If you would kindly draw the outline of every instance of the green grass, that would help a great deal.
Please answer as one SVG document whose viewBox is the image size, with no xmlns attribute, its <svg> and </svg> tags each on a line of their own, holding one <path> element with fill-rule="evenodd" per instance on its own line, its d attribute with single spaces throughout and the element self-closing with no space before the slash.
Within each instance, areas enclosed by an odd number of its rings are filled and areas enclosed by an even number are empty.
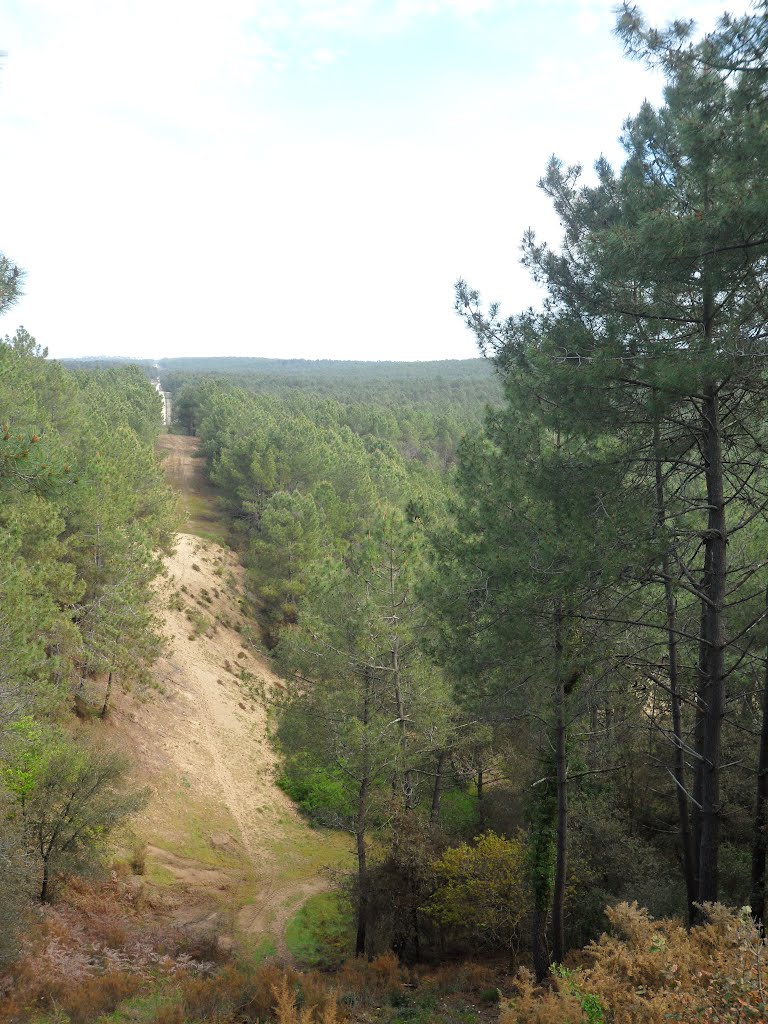
<svg viewBox="0 0 768 1024">
<path fill-rule="evenodd" d="M 239 840 L 238 826 L 226 808 L 191 798 L 189 782 L 182 774 L 176 776 L 168 774 L 163 789 L 166 798 L 163 820 L 159 827 L 149 827 L 147 831 L 147 842 L 179 857 L 195 861 L 204 867 L 228 869 L 248 873 L 251 869 L 251 863 L 245 851 L 233 851 L 218 849 L 213 846 L 210 839 L 211 835 L 228 833 Z"/>
<path fill-rule="evenodd" d="M 148 857 L 146 868 L 146 878 L 151 883 L 158 886 L 171 886 L 175 884 L 176 878 L 174 874 L 169 869 Z"/>
<path fill-rule="evenodd" d="M 258 965 L 263 961 L 277 954 L 277 947 L 273 936 L 243 936 L 239 936 L 238 947 L 238 959 L 249 966 Z"/>
<path fill-rule="evenodd" d="M 182 513 L 183 513 L 182 530 L 208 541 L 227 546 L 228 540 L 228 531 L 226 522 L 216 509 L 214 496 L 195 494 L 186 492 L 181 495 Z"/>
<path fill-rule="evenodd" d="M 99 1024 L 138 1024 L 142 1022 L 154 1020 L 157 1011 L 163 1006 L 171 1003 L 178 997 L 176 992 L 157 987 L 147 994 L 138 995 L 124 1001 L 112 1012 L 108 1014 L 104 1014 L 97 1018 Z"/>
<path fill-rule="evenodd" d="M 344 904 L 336 893 L 320 893 L 308 899 L 290 921 L 286 929 L 286 943 L 290 952 L 303 967 L 331 967 L 340 963 L 351 954 L 354 938 L 352 917 L 348 906 Z"/>
<path fill-rule="evenodd" d="M 281 882 L 301 882 L 314 877 L 325 870 L 345 869 L 352 866 L 352 851 L 346 834 L 322 828 L 313 828 L 286 815 L 279 820 L 284 833 L 281 837 L 268 843 L 278 869 Z"/>
</svg>

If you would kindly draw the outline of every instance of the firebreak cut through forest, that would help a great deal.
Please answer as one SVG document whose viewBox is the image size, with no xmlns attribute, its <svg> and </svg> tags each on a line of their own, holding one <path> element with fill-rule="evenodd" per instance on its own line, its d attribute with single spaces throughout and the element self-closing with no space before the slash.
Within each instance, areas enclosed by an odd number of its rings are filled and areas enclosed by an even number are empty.
<svg viewBox="0 0 768 1024">
<path fill-rule="evenodd" d="M 768 773 L 768 494 L 766 487 L 768 164 L 768 3 L 740 19 L 723 16 L 715 33 L 697 42 L 688 24 L 650 30 L 632 6 L 622 8 L 616 30 L 629 58 L 663 70 L 667 83 L 662 107 L 645 106 L 623 126 L 623 166 L 597 161 L 594 178 L 553 158 L 541 179 L 564 230 L 552 246 L 527 233 L 522 260 L 547 293 L 542 308 L 506 317 L 464 281 L 456 286 L 456 306 L 486 358 L 455 363 L 385 364 L 208 359 L 144 363 L 53 362 L 22 327 L 0 345 L 1 719 L 0 1022 L 343 1022 L 430 1023 L 765 1021 L 765 912 Z M 22 271 L 3 257 L 0 302 L 7 311 L 19 295 Z M 156 376 L 174 403 L 170 433 L 162 433 Z"/>
</svg>

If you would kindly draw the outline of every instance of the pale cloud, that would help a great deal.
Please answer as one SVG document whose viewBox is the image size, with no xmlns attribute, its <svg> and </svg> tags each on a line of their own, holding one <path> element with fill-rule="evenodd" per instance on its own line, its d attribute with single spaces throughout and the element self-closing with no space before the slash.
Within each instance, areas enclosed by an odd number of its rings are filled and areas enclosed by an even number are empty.
<svg viewBox="0 0 768 1024">
<path fill-rule="evenodd" d="M 273 28 L 285 28 L 293 23 L 325 31 L 348 32 L 365 35 L 402 31 L 415 21 L 447 14 L 464 19 L 499 9 L 513 9 L 519 0 L 282 0 L 274 6 L 263 6 L 257 16 L 258 23 Z"/>
<path fill-rule="evenodd" d="M 511 311 L 538 300 L 538 293 L 518 264 L 520 234 L 531 224 L 545 237 L 558 238 L 559 225 L 535 183 L 551 153 L 588 164 L 602 151 L 617 161 L 620 124 L 645 95 L 658 99 L 661 79 L 624 60 L 612 35 L 612 0 L 544 0 L 555 24 L 566 19 L 574 34 L 560 50 L 547 38 L 525 38 L 530 57 L 523 74 L 513 62 L 495 74 L 441 66 L 432 53 L 406 98 L 389 99 L 390 78 L 358 102 L 355 78 L 342 78 L 359 47 L 376 56 L 380 42 L 396 54 L 397 35 L 418 27 L 482 27 L 486 16 L 512 39 L 525 32 L 526 3 L 502 0 L 221 0 L 215 7 L 197 0 L 19 0 L 0 46 L 10 52 L 0 80 L 0 184 L 6 197 L 0 246 L 28 269 L 28 295 L 0 328 L 4 332 L 23 322 L 55 355 L 116 352 L 138 355 L 234 353 L 314 357 L 429 358 L 474 355 L 474 343 L 452 313 L 452 282 L 461 274 Z M 652 0 L 648 10 L 654 22 L 685 14 L 685 3 Z M 317 106 L 313 91 L 336 78 L 341 83 Z"/>
<path fill-rule="evenodd" d="M 335 51 L 325 47 L 318 47 L 313 52 L 311 56 L 311 61 L 314 66 L 321 67 L 335 63 L 341 54 L 339 51 Z"/>
</svg>

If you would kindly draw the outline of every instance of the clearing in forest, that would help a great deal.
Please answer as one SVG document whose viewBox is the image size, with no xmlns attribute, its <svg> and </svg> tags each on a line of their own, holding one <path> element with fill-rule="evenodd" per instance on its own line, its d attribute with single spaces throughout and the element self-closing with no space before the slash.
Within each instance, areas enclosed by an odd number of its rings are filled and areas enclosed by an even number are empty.
<svg viewBox="0 0 768 1024">
<path fill-rule="evenodd" d="M 146 889 L 160 910 L 185 927 L 219 931 L 225 944 L 238 943 L 256 950 L 286 954 L 285 926 L 310 896 L 330 887 L 330 870 L 343 864 L 349 856 L 345 836 L 310 828 L 275 782 L 276 759 L 268 735 L 270 697 L 285 686 L 270 668 L 268 659 L 248 642 L 248 626 L 240 607 L 244 572 L 231 550 L 191 533 L 181 533 L 156 592 L 168 640 L 168 652 L 154 666 L 155 690 L 148 695 L 123 695 L 116 703 L 112 721 L 134 760 L 136 781 L 151 785 L 152 797 L 135 830 L 147 840 Z M 171 452 L 165 464 L 191 515 L 189 523 L 209 537 L 211 525 L 221 528 L 195 456 L 196 439 L 165 435 L 160 446 Z"/>
</svg>

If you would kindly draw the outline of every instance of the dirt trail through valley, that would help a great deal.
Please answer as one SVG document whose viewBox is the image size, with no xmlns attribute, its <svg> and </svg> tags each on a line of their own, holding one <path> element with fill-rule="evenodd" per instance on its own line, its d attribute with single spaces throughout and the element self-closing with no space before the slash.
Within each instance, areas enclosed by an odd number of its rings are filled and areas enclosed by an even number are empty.
<svg viewBox="0 0 768 1024">
<path fill-rule="evenodd" d="M 170 649 L 153 670 L 159 693 L 150 696 L 124 695 L 117 701 L 113 717 L 137 765 L 136 775 L 150 784 L 153 796 L 138 828 L 148 837 L 148 887 L 170 907 L 175 920 L 184 926 L 224 928 L 227 944 L 249 935 L 252 945 L 269 939 L 278 953 L 286 956 L 285 926 L 307 897 L 329 887 L 329 869 L 345 858 L 344 838 L 310 829 L 275 782 L 276 759 L 268 737 L 268 709 L 271 699 L 285 688 L 265 657 L 248 643 L 248 625 L 239 606 L 244 574 L 233 551 L 188 533 L 180 533 L 156 595 Z M 166 470 L 183 497 L 210 500 L 195 456 L 196 440 L 165 434 L 161 447 L 168 451 Z M 209 523 L 216 519 L 211 506 L 204 511 Z"/>
</svg>

